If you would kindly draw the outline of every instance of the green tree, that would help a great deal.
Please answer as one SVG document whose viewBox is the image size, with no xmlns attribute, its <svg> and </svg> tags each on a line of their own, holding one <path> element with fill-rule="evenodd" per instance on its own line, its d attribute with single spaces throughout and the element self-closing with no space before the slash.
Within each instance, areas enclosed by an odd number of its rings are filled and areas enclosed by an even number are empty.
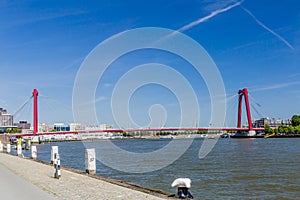
<svg viewBox="0 0 300 200">
<path fill-rule="evenodd" d="M 295 127 L 294 130 L 295 133 L 300 133 L 300 125 L 299 125 Z"/>
<path fill-rule="evenodd" d="M 269 134 L 267 133 L 273 133 L 274 131 L 268 124 L 264 126 L 266 127 L 264 129 L 265 133 Z"/>
<path fill-rule="evenodd" d="M 278 127 L 278 132 L 280 133 L 284 133 L 284 125 L 283 127 L 282 125 Z"/>
<path fill-rule="evenodd" d="M 283 129 L 284 129 L 284 133 L 289 133 L 290 129 L 286 126 L 284 126 Z"/>
<path fill-rule="evenodd" d="M 21 133 L 22 131 L 21 130 L 16 128 L 11 128 L 13 129 L 7 129 L 6 132 L 9 133 Z"/>
<path fill-rule="evenodd" d="M 206 130 L 199 130 L 198 129 L 197 134 L 207 134 L 209 132 Z"/>
<path fill-rule="evenodd" d="M 291 118 L 292 123 L 292 127 L 293 125 L 294 127 L 300 125 L 300 115 L 293 115 L 292 120 Z"/>
<path fill-rule="evenodd" d="M 288 133 L 294 133 L 295 131 L 294 127 L 292 126 L 288 126 Z"/>
</svg>

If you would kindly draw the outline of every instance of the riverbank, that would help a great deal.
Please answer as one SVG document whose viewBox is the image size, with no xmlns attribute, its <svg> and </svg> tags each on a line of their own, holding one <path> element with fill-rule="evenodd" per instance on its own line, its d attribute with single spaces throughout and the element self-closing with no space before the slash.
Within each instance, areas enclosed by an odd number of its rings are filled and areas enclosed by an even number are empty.
<svg viewBox="0 0 300 200">
<path fill-rule="evenodd" d="M 36 186 L 52 198 L 57 199 L 79 199 L 77 200 L 86 199 L 122 199 L 126 200 L 145 199 L 152 200 L 167 199 L 168 193 L 157 191 L 153 189 L 144 188 L 139 186 L 112 179 L 109 179 L 95 175 L 91 176 L 86 175 L 82 172 L 63 167 L 61 170 L 62 177 L 58 179 L 53 178 L 54 172 L 53 166 L 39 161 L 34 161 L 30 159 L 26 159 L 4 153 L 0 153 L 0 171 L 7 174 L 7 169 L 27 182 Z M 14 184 L 8 178 L 4 179 L 1 176 L 1 185 L 10 184 Z M 18 192 L 25 193 L 27 192 L 25 187 L 20 188 L 13 185 L 7 187 L 14 187 Z M 9 197 L 9 195 L 4 193 L 5 197 Z M 36 191 L 41 192 L 37 188 Z"/>
<path fill-rule="evenodd" d="M 246 139 L 249 138 L 266 138 L 266 136 L 269 136 L 267 135 L 256 135 L 252 136 L 240 135 L 231 135 L 230 138 L 236 138 L 238 139 L 243 138 L 241 139 L 246 138 Z M 271 135 L 268 137 L 267 138 L 300 138 L 300 134 L 291 134 L 287 135 Z"/>
</svg>

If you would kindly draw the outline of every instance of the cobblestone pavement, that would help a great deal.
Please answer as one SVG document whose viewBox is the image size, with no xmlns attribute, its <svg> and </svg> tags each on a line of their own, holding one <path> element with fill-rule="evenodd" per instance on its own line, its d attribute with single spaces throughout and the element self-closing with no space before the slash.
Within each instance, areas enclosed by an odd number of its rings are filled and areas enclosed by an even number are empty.
<svg viewBox="0 0 300 200">
<path fill-rule="evenodd" d="M 126 200 L 134 200 L 141 199 L 154 200 L 165 199 L 128 188 L 120 186 L 101 180 L 96 179 L 91 177 L 66 170 L 61 170 L 62 177 L 58 179 L 53 178 L 54 174 L 54 169 L 52 166 L 33 161 L 29 159 L 26 159 L 4 153 L 0 153 L 0 187 L 1 195 L 10 196 L 4 193 L 10 193 L 14 190 L 19 192 L 21 197 L 25 197 L 20 194 L 31 193 L 36 194 L 30 199 L 41 199 L 40 196 L 44 194 L 45 199 L 78 199 L 113 200 L 111 199 Z M 5 184 L 8 190 L 4 189 Z M 20 198 L 12 198 L 16 200 Z"/>
</svg>

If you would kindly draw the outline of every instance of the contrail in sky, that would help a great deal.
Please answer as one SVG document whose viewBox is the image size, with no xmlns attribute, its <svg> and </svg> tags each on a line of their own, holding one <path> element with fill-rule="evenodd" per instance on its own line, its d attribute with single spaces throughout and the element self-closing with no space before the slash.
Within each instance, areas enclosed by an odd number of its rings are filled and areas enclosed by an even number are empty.
<svg viewBox="0 0 300 200">
<path fill-rule="evenodd" d="M 240 7 L 251 16 L 257 23 L 258 24 L 263 28 L 270 32 L 272 34 L 287 45 L 290 49 L 294 50 L 294 47 L 282 37 L 274 31 L 268 27 L 260 21 L 247 9 L 242 6 Z"/>
<path fill-rule="evenodd" d="M 184 26 L 177 30 L 177 31 L 181 32 L 189 29 L 193 27 L 210 19 L 216 16 L 221 13 L 223 13 L 230 10 L 231 9 L 242 4 L 244 0 L 243 0 L 241 1 L 240 1 L 236 3 L 225 8 L 219 9 L 204 17 L 200 18 L 199 19 L 188 24 Z"/>
<path fill-rule="evenodd" d="M 175 35 L 180 32 L 182 32 L 200 24 L 218 15 L 219 14 L 223 13 L 230 10 L 231 9 L 242 4 L 245 1 L 243 0 L 240 1 L 225 8 L 219 9 L 214 11 L 210 14 L 204 17 L 198 19 L 178 29 L 172 33 L 163 38 L 158 41 L 161 41 L 167 39 Z"/>
<path fill-rule="evenodd" d="M 260 21 L 247 9 L 240 5 L 245 1 L 243 0 L 224 8 L 220 9 L 214 11 L 210 14 L 206 16 L 192 22 L 180 28 L 176 31 L 166 37 L 165 39 L 178 33 L 178 32 L 182 32 L 200 24 L 220 14 L 228 11 L 237 6 L 239 6 L 255 20 L 257 24 L 261 26 L 263 28 L 268 31 L 276 37 L 281 41 L 287 45 L 290 49 L 294 50 L 294 47 L 286 40 L 274 31 L 268 27 Z"/>
<path fill-rule="evenodd" d="M 296 82 L 292 82 L 277 84 L 271 85 L 258 88 L 255 88 L 251 90 L 251 92 L 264 91 L 268 90 L 272 90 L 288 87 L 293 85 L 297 85 L 300 84 L 300 81 L 294 81 Z"/>
</svg>

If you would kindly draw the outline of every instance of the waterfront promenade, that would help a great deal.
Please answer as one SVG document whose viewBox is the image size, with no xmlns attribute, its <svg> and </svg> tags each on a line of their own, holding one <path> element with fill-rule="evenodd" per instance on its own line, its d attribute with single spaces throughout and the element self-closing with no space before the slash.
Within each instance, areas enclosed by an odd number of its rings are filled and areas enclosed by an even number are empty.
<svg viewBox="0 0 300 200">
<path fill-rule="evenodd" d="M 54 170 L 53 166 L 37 162 L 30 159 L 26 159 L 4 153 L 0 153 L 0 199 L 4 199 L 8 200 L 13 199 L 58 199 L 101 199 L 106 200 L 118 199 L 130 200 L 141 199 L 154 200 L 165 199 L 168 197 L 163 194 L 155 194 L 155 191 L 151 194 L 131 189 L 129 184 L 127 188 L 125 183 L 125 187 L 110 183 L 106 181 L 91 177 L 64 169 L 61 170 L 62 177 L 58 180 L 58 179 L 53 178 Z"/>
</svg>

